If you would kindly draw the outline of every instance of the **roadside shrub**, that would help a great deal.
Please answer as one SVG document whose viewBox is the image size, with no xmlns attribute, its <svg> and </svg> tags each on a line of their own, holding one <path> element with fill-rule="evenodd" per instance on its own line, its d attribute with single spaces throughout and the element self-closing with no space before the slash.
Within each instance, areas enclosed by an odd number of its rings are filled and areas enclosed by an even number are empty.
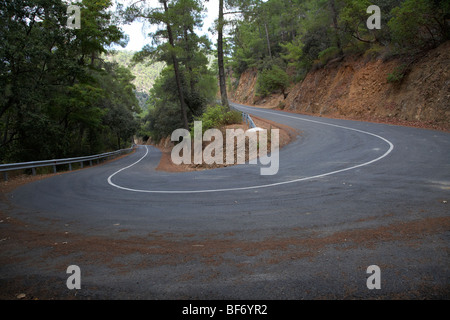
<svg viewBox="0 0 450 320">
<path fill-rule="evenodd" d="M 242 122 L 242 114 L 239 112 L 235 110 L 231 110 L 227 112 L 226 112 L 224 116 L 224 125 L 238 124 Z"/>
<path fill-rule="evenodd" d="M 203 134 L 207 130 L 213 128 L 220 128 L 224 126 L 233 124 L 237 124 L 242 122 L 242 118 L 241 113 L 235 110 L 231 110 L 227 111 L 227 109 L 220 105 L 215 105 L 207 108 L 205 112 L 201 116 L 196 118 L 195 121 L 202 121 L 202 128 Z M 194 123 L 191 126 L 191 135 L 193 135 L 194 129 Z"/>
<path fill-rule="evenodd" d="M 400 52 L 410 54 L 412 52 L 436 46 L 450 38 L 450 29 L 448 25 L 448 19 L 450 12 L 450 6 L 448 1 L 412 0 L 405 0 L 400 6 L 396 7 L 391 11 L 392 19 L 388 22 L 388 26 L 391 32 L 393 42 L 397 45 Z"/>
<path fill-rule="evenodd" d="M 323 65 L 327 64 L 330 60 L 338 56 L 340 52 L 340 50 L 336 47 L 330 47 L 322 51 L 318 54 L 318 57 L 320 61 Z"/>
<path fill-rule="evenodd" d="M 256 90 L 257 95 L 263 97 L 275 92 L 280 91 L 285 95 L 287 89 L 289 85 L 289 75 L 280 66 L 274 65 L 269 69 L 265 69 L 267 70 L 262 71 L 258 77 L 257 84 L 257 92 Z"/>
<path fill-rule="evenodd" d="M 364 56 L 366 62 L 377 58 L 381 56 L 386 50 L 386 48 L 377 44 L 375 44 L 365 51 Z"/>
<path fill-rule="evenodd" d="M 409 71 L 408 68 L 407 63 L 406 65 L 405 63 L 398 66 L 394 69 L 392 73 L 389 73 L 387 77 L 387 81 L 390 83 L 401 83 L 403 79 Z"/>
</svg>

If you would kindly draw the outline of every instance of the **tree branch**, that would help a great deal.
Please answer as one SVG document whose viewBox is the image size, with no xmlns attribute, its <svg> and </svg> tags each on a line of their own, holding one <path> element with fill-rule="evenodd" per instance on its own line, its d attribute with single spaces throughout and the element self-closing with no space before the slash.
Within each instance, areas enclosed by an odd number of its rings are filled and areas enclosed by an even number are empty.
<svg viewBox="0 0 450 320">
<path fill-rule="evenodd" d="M 232 12 L 224 12 L 223 15 L 236 14 L 241 14 L 244 12 L 242 11 L 234 11 Z"/>
</svg>

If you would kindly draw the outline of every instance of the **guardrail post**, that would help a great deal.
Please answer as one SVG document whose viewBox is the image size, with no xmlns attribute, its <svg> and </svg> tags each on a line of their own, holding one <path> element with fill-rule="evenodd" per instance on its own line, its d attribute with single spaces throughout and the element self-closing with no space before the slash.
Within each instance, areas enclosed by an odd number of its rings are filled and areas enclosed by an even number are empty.
<svg viewBox="0 0 450 320">
<path fill-rule="evenodd" d="M 81 168 L 85 167 L 84 166 L 83 162 L 84 161 L 80 162 Z"/>
<path fill-rule="evenodd" d="M 8 181 L 8 173 L 6 170 L 3 174 L 4 177 L 4 181 Z"/>
<path fill-rule="evenodd" d="M 92 160 L 89 160 L 89 165 L 92 166 L 93 165 Z"/>
<path fill-rule="evenodd" d="M 36 174 L 36 168 L 33 167 L 32 170 L 32 175 L 35 176 Z"/>
<path fill-rule="evenodd" d="M 69 171 L 72 171 L 72 166 L 70 162 L 69 165 Z"/>
<path fill-rule="evenodd" d="M 56 173 L 57 172 L 56 165 L 53 165 L 53 173 Z"/>
<path fill-rule="evenodd" d="M 256 127 L 256 126 L 253 121 L 251 117 L 249 116 L 248 115 L 249 122 L 249 126 L 252 128 Z"/>
</svg>

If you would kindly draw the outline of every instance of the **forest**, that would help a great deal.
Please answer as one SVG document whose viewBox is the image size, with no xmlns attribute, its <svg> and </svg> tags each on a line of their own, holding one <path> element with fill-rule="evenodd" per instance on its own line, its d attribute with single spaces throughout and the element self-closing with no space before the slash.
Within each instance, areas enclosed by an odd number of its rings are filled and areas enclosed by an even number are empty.
<svg viewBox="0 0 450 320">
<path fill-rule="evenodd" d="M 141 112 L 131 82 L 134 77 L 129 70 L 117 64 L 104 61 L 100 57 L 111 44 L 125 44 L 123 32 L 113 22 L 113 14 L 108 11 L 111 1 L 84 0 L 80 6 L 81 28 L 67 28 L 67 3 L 60 0 L 16 0 L 0 2 L 0 53 L 2 61 L 0 67 L 0 162 L 20 162 L 88 155 L 131 146 L 131 138 L 139 127 L 134 115 Z"/>
<path fill-rule="evenodd" d="M 211 33 L 218 39 L 213 43 L 211 38 L 198 32 L 205 14 L 204 0 L 181 0 L 137 1 L 129 5 L 118 3 L 113 12 L 111 0 L 83 0 L 77 3 L 81 9 L 81 29 L 67 28 L 67 2 L 60 0 L 1 0 L 0 5 L 0 52 L 2 59 L 0 66 L 0 163 L 27 161 L 93 154 L 129 146 L 134 135 L 150 137 L 157 140 L 168 135 L 177 128 L 190 128 L 193 120 L 202 116 L 220 98 L 224 113 L 229 112 L 227 90 L 230 86 L 230 75 L 237 78 L 250 67 L 258 70 L 257 93 L 262 96 L 275 92 L 284 92 L 290 84 L 302 81 L 308 72 L 351 54 L 362 54 L 369 58 L 384 57 L 403 57 L 406 66 L 390 74 L 390 81 L 401 81 L 415 57 L 450 39 L 450 1 L 431 0 L 218 0 L 218 18 Z M 119 53 L 111 60 L 111 46 L 125 45 L 127 40 L 119 25 L 139 20 L 158 27 L 151 35 L 152 42 L 130 57 Z M 380 29 L 367 28 L 367 20 L 372 14 L 366 10 L 372 3 L 380 8 Z M 136 73 L 151 78 L 152 85 L 141 81 L 139 85 L 144 91 L 136 89 Z M 145 71 L 144 65 L 152 65 L 153 71 Z"/>
<path fill-rule="evenodd" d="M 118 64 L 129 69 L 135 78 L 131 81 L 135 88 L 135 94 L 139 102 L 139 105 L 144 113 L 147 108 L 147 102 L 149 95 L 149 93 L 155 82 L 165 65 L 163 62 L 156 62 L 152 61 L 140 63 L 134 63 L 133 60 L 134 51 L 119 50 L 115 50 L 107 53 L 102 56 L 103 59 L 109 62 Z"/>
<path fill-rule="evenodd" d="M 414 62 L 416 57 L 450 39 L 450 2 L 434 0 L 299 0 L 269 0 L 264 2 L 260 1 L 240 1 L 230 2 L 233 8 L 240 13 L 240 19 L 233 21 L 230 35 L 227 39 L 228 65 L 237 79 L 247 69 L 255 67 L 258 71 L 257 93 L 262 97 L 276 91 L 284 93 L 289 84 L 302 81 L 309 71 L 325 66 L 330 61 L 340 61 L 347 55 L 365 55 L 368 59 L 380 57 L 386 59 L 397 57 L 404 59 L 404 68 L 397 70 L 390 75 L 390 81 L 399 81 L 408 70 L 407 66 Z M 376 5 L 380 11 L 380 28 L 368 28 L 367 23 L 373 12 L 366 10 L 372 5 Z"/>
</svg>

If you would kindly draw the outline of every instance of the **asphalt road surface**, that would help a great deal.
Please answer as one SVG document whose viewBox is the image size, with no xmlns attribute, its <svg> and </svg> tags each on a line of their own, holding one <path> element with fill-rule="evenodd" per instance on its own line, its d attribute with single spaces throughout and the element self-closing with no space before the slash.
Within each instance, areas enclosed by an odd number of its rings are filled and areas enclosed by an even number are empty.
<svg viewBox="0 0 450 320">
<path fill-rule="evenodd" d="M 152 146 L 140 146 L 129 156 L 101 165 L 58 175 L 25 185 L 6 195 L 0 205 L 3 214 L 0 226 L 0 298 L 13 300 L 22 292 L 29 299 L 267 299 L 272 300 L 325 299 L 448 299 L 450 295 L 449 247 L 450 236 L 450 134 L 438 131 L 372 123 L 314 117 L 235 105 L 239 110 L 300 130 L 297 139 L 281 149 L 277 175 L 260 175 L 260 168 L 265 165 L 239 165 L 205 171 L 174 173 L 155 171 L 162 153 Z M 78 265 L 81 271 L 81 289 L 69 290 L 65 282 L 70 275 L 66 271 L 69 265 Z M 379 274 L 368 273 L 367 268 L 373 265 L 379 266 Z M 367 284 L 378 280 L 381 288 L 370 289 Z"/>
</svg>

